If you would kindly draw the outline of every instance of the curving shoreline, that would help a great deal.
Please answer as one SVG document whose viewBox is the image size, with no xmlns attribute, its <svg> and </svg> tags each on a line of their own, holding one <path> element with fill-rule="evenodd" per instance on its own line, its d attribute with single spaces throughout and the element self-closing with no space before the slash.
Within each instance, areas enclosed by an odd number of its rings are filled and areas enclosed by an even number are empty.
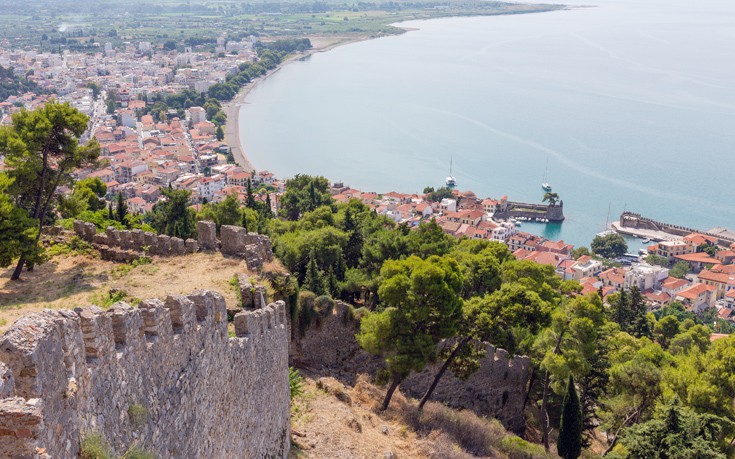
<svg viewBox="0 0 735 459">
<path fill-rule="evenodd" d="M 246 99 L 250 92 L 262 82 L 277 72 L 286 65 L 294 61 L 302 60 L 314 54 L 328 51 L 340 46 L 367 40 L 378 37 L 362 36 L 354 37 L 341 37 L 333 39 L 319 37 L 310 39 L 317 43 L 314 48 L 306 52 L 291 56 L 269 72 L 245 85 L 231 101 L 223 105 L 223 109 L 227 117 L 224 140 L 230 147 L 236 163 L 251 173 L 255 168 L 245 152 L 240 134 L 240 108 L 246 104 Z"/>
<path fill-rule="evenodd" d="M 223 109 L 227 117 L 224 140 L 230 147 L 236 163 L 250 172 L 254 171 L 255 167 L 246 154 L 240 134 L 240 109 L 244 105 L 247 97 L 252 90 L 283 67 L 296 60 L 302 60 L 314 54 L 329 51 L 339 46 L 350 44 L 393 35 L 374 36 L 366 35 L 354 35 L 356 36 L 326 37 L 321 36 L 307 37 L 311 40 L 313 48 L 303 53 L 293 55 L 284 61 L 275 68 L 264 75 L 245 85 L 231 101 L 223 105 Z M 441 19 L 455 17 L 453 15 L 438 17 L 405 19 L 390 25 L 407 32 L 419 30 L 418 28 L 402 26 L 402 23 L 407 21 Z M 558 9 L 547 9 L 549 10 L 505 12 L 487 15 L 459 15 L 464 17 L 487 16 L 536 13 L 554 11 Z M 568 5 L 559 4 L 559 9 L 570 9 Z"/>
</svg>

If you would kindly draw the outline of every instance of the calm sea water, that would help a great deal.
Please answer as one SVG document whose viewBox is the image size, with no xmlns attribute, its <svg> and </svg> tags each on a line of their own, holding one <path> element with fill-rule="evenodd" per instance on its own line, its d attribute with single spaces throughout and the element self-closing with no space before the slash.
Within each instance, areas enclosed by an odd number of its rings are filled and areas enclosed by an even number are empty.
<svg viewBox="0 0 735 459">
<path fill-rule="evenodd" d="M 459 188 L 485 195 L 540 203 L 543 193 L 540 187 L 548 160 L 548 180 L 564 201 L 566 220 L 562 225 L 524 224 L 526 230 L 579 245 L 588 245 L 594 234 L 604 229 L 609 207 L 614 221 L 625 208 L 664 221 L 706 229 L 719 225 L 735 229 L 735 3 L 730 0 L 589 0 L 598 6 L 549 13 L 475 18 L 456 18 L 404 23 L 420 31 L 348 45 L 289 65 L 252 91 L 241 111 L 241 134 L 246 152 L 256 167 L 287 177 L 300 172 L 323 175 L 367 191 L 420 192 L 426 185 L 441 186 L 452 159 Z"/>
</svg>

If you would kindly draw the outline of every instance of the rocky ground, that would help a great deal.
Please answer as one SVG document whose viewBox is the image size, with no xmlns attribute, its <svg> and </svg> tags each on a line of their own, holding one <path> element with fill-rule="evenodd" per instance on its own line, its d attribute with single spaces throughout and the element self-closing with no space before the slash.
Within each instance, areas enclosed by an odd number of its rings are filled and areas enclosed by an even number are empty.
<svg viewBox="0 0 735 459">
<path fill-rule="evenodd" d="M 428 402 L 423 414 L 417 413 L 415 400 L 406 399 L 399 391 L 394 397 L 390 408 L 384 412 L 377 410 L 385 390 L 370 383 L 367 377 L 361 376 L 353 388 L 345 385 L 335 379 L 310 375 L 304 379 L 304 393 L 292 403 L 292 443 L 291 458 L 430 458 L 454 459 L 480 457 L 495 458 L 549 458 L 540 446 L 529 444 L 510 434 L 496 421 L 482 419 L 470 412 L 452 410 L 438 403 Z"/>
</svg>

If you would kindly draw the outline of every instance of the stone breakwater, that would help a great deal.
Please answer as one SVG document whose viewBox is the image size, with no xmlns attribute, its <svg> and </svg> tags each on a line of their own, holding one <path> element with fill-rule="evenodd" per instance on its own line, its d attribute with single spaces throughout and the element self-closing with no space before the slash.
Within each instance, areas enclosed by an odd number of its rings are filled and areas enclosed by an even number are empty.
<svg viewBox="0 0 735 459">
<path fill-rule="evenodd" d="M 525 426 L 523 411 L 530 372 L 530 359 L 524 356 L 512 356 L 505 350 L 487 344 L 485 357 L 480 361 L 480 368 L 465 381 L 457 378 L 449 371 L 444 375 L 431 398 L 455 408 L 470 409 L 482 416 L 494 417 L 503 423 L 505 427 L 517 433 L 523 433 Z M 359 320 L 352 319 L 347 304 L 337 301 L 333 307 L 301 333 L 297 330 L 292 330 L 290 357 L 293 364 L 336 377 L 352 385 L 357 374 L 362 373 L 376 374 L 383 364 L 380 358 L 371 355 L 361 349 L 355 337 L 359 330 Z M 400 386 L 400 391 L 418 399 L 425 393 L 442 362 L 428 366 L 423 372 L 411 374 Z"/>
<path fill-rule="evenodd" d="M 74 458 L 78 455 L 82 438 L 91 432 L 103 435 L 119 456 L 133 444 L 164 458 L 286 458 L 290 447 L 287 312 L 282 301 L 257 310 L 240 312 L 234 316 L 235 337 L 228 337 L 225 299 L 217 292 L 197 291 L 189 295 L 145 300 L 136 308 L 120 302 L 106 311 L 93 307 L 31 313 L 18 320 L 0 339 L 0 458 Z"/>
<path fill-rule="evenodd" d="M 215 223 L 210 221 L 197 222 L 198 239 L 184 239 L 143 231 L 139 229 L 129 230 L 118 230 L 113 227 L 108 227 L 105 233 L 98 233 L 96 226 L 92 223 L 75 220 L 73 226 L 75 234 L 86 241 L 94 244 L 100 249 L 103 259 L 126 262 L 136 259 L 143 253 L 162 256 L 176 256 L 201 251 L 220 251 L 224 254 L 244 258 L 250 270 L 260 271 L 265 263 L 273 260 L 270 237 L 248 232 L 243 227 L 223 225 L 220 230 L 220 239 L 217 238 Z"/>
</svg>

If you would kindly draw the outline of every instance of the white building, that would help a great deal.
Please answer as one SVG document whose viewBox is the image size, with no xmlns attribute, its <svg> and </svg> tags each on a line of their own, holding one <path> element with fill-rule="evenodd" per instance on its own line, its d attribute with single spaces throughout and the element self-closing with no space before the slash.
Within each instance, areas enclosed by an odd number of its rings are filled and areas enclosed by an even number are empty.
<svg viewBox="0 0 735 459">
<path fill-rule="evenodd" d="M 589 256 L 581 256 L 571 267 L 571 269 L 574 273 L 574 279 L 579 281 L 583 278 L 588 277 L 586 278 L 596 277 L 603 271 L 603 263 Z"/>
<path fill-rule="evenodd" d="M 206 121 L 206 110 L 201 107 L 192 107 L 188 109 L 189 115 L 192 125 Z"/>
<path fill-rule="evenodd" d="M 456 208 L 457 203 L 455 199 L 443 198 L 439 204 L 439 208 L 441 212 L 456 212 L 457 208 L 457 206 Z"/>
<path fill-rule="evenodd" d="M 492 229 L 491 238 L 493 240 L 503 242 L 512 236 L 518 233 L 518 230 L 514 223 L 510 222 L 500 222 L 497 227 Z"/>
<path fill-rule="evenodd" d="M 634 286 L 636 286 L 642 291 L 649 289 L 659 290 L 661 282 L 668 277 L 669 269 L 653 265 L 646 263 L 639 263 L 634 265 L 626 272 L 625 279 L 625 288 L 629 289 Z"/>
</svg>

